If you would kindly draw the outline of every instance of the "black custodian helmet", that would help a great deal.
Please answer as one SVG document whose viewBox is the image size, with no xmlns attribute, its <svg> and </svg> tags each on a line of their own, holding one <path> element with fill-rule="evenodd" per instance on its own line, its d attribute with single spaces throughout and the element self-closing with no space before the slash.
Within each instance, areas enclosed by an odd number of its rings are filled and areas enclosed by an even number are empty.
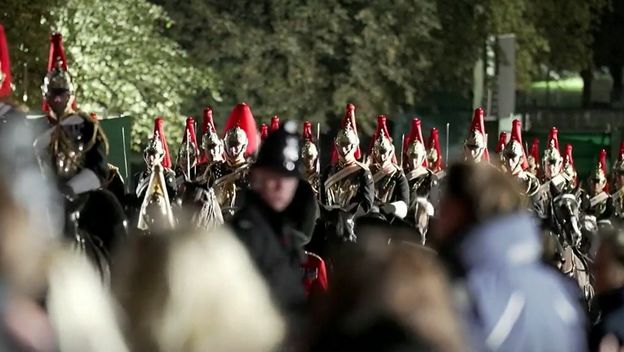
<svg viewBox="0 0 624 352">
<path fill-rule="evenodd" d="M 297 132 L 297 128 L 296 123 L 289 121 L 281 125 L 278 130 L 269 133 L 267 137 L 262 144 L 256 161 L 253 168 L 266 168 L 284 175 L 285 176 L 291 176 L 295 177 L 299 176 L 301 142 Z"/>
</svg>

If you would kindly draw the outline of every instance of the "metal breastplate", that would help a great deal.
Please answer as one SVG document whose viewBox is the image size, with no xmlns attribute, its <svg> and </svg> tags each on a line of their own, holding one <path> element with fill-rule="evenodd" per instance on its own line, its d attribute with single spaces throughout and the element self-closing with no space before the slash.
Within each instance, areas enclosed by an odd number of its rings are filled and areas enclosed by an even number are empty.
<svg viewBox="0 0 624 352">
<path fill-rule="evenodd" d="M 80 123 L 66 125 L 60 124 L 54 127 L 52 134 L 51 142 L 49 148 L 54 164 L 54 168 L 58 177 L 66 179 L 70 178 L 77 174 L 82 168 L 84 164 L 86 149 L 93 136 L 84 136 L 82 130 L 84 122 Z"/>
<path fill-rule="evenodd" d="M 234 169 L 229 168 L 226 164 L 220 164 L 214 168 L 211 177 L 214 181 L 213 186 L 216 198 L 222 210 L 230 209 L 235 207 L 239 192 L 241 191 L 243 185 L 247 186 L 248 164 Z"/>
<path fill-rule="evenodd" d="M 333 207 L 336 206 L 345 209 L 350 205 L 352 197 L 355 197 L 358 191 L 359 185 L 357 178 L 353 176 L 358 172 L 350 175 L 335 183 L 326 189 L 327 206 Z"/>
</svg>

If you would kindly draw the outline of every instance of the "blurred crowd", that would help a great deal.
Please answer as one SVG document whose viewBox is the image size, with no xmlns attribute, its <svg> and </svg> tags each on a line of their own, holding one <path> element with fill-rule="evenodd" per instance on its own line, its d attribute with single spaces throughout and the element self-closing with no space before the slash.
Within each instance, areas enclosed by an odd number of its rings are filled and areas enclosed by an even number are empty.
<svg viewBox="0 0 624 352">
<path fill-rule="evenodd" d="M 624 231 L 613 229 L 601 233 L 598 253 L 592 266 L 597 294 L 590 313 L 577 284 L 542 259 L 542 239 L 537 222 L 525 211 L 527 201 L 511 178 L 489 166 L 459 163 L 448 168 L 447 181 L 431 231 L 431 246 L 421 246 L 411 229 L 373 221 L 360 225 L 358 243 L 343 248 L 327 268 L 328 288 L 305 292 L 298 264 L 284 260 L 297 250 L 266 238 L 252 244 L 225 225 L 212 230 L 180 229 L 133 237 L 115 254 L 109 287 L 86 258 L 53 237 L 34 232 L 27 209 L 16 201 L 4 182 L 0 184 L 1 271 L 0 288 L 1 340 L 2 350 L 31 351 L 455 351 L 617 351 L 624 335 Z M 256 189 L 252 191 L 262 200 L 268 197 Z M 267 209 L 285 217 L 284 209 Z M 487 184 L 487 191 L 476 186 Z"/>
</svg>

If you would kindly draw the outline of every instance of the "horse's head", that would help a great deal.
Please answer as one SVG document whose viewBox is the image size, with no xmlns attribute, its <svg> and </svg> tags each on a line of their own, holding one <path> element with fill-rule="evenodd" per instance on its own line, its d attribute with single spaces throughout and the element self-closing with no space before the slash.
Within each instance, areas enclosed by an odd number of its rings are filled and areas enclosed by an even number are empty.
<svg viewBox="0 0 624 352">
<path fill-rule="evenodd" d="M 556 222 L 563 233 L 559 234 L 563 237 L 564 242 L 572 246 L 577 246 L 581 243 L 582 236 L 579 206 L 579 203 L 576 197 L 572 194 L 563 194 L 558 196 L 553 200 L 554 216 Z"/>
</svg>

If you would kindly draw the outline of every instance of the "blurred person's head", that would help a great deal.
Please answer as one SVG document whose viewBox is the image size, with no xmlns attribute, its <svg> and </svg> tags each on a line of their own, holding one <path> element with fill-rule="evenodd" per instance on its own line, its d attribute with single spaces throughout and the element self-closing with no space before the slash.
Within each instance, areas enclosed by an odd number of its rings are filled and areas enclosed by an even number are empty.
<svg viewBox="0 0 624 352">
<path fill-rule="evenodd" d="M 47 253 L 53 244 L 45 240 L 46 235 L 33 233 L 34 227 L 30 225 L 27 212 L 16 203 L 3 180 L 0 180 L 0 273 L 12 288 L 25 293 L 39 295 L 45 283 L 45 269 L 47 258 Z"/>
<path fill-rule="evenodd" d="M 250 182 L 252 190 L 258 194 L 263 200 L 268 205 L 276 212 L 280 212 L 284 210 L 289 206 L 293 199 L 299 184 L 300 144 L 299 136 L 296 133 L 296 125 L 292 122 L 285 122 L 278 130 L 271 132 L 262 144 L 256 162 L 251 169 Z"/>
<path fill-rule="evenodd" d="M 624 231 L 620 229 L 609 229 L 604 231 L 600 234 L 601 240 L 594 263 L 592 268 L 595 280 L 595 289 L 597 293 L 602 293 L 614 289 L 624 287 Z"/>
<path fill-rule="evenodd" d="M 448 170 L 445 189 L 441 198 L 437 214 L 437 219 L 444 219 L 434 223 L 433 239 L 435 243 L 443 246 L 448 243 L 454 241 L 454 237 L 468 230 L 472 227 L 499 216 L 515 213 L 526 209 L 526 199 L 516 182 L 509 176 L 502 173 L 493 167 L 471 163 L 459 163 L 451 166 Z"/>
<path fill-rule="evenodd" d="M 328 294 L 321 303 L 313 322 L 314 330 L 307 350 L 325 350 L 426 351 L 462 351 L 463 342 L 457 318 L 451 304 L 450 290 L 443 272 L 432 251 L 416 245 L 405 244 L 398 240 L 388 245 L 383 235 L 378 239 L 371 235 L 353 251 L 344 253 L 345 257 L 336 263 L 334 276 Z"/>
<path fill-rule="evenodd" d="M 141 351 L 273 351 L 284 337 L 284 324 L 271 300 L 268 288 L 256 271 L 246 251 L 229 230 L 223 227 L 208 233 L 163 233 L 133 238 L 120 256 L 113 277 L 113 290 L 123 310 L 126 320 L 126 334 L 132 350 Z"/>
</svg>

